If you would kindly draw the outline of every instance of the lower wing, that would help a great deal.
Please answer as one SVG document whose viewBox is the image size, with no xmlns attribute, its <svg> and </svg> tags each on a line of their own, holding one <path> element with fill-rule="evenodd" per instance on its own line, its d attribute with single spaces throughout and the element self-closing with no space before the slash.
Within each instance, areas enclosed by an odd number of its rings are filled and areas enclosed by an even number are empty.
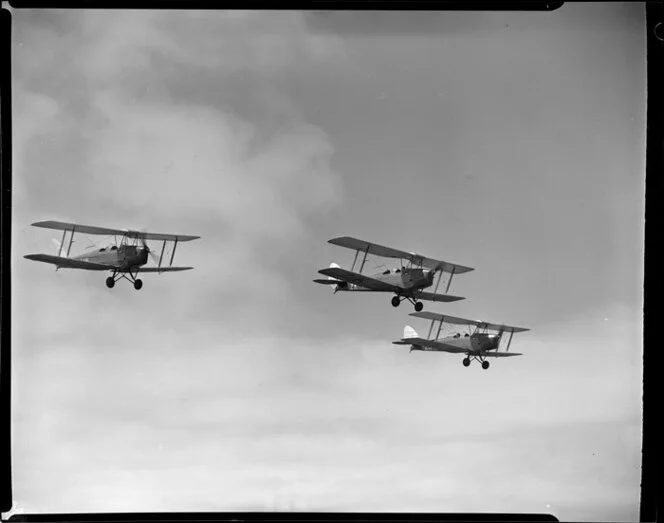
<svg viewBox="0 0 664 523">
<path fill-rule="evenodd" d="M 425 347 L 432 351 L 437 351 L 453 353 L 465 353 L 469 352 L 468 349 L 445 344 L 439 341 L 420 338 L 418 337 L 414 337 L 410 338 L 404 338 L 398 341 L 393 342 L 393 344 L 402 345 L 413 345 Z"/>
<path fill-rule="evenodd" d="M 189 270 L 193 269 L 193 267 L 172 267 L 149 267 L 143 268 L 145 267 L 140 267 L 131 271 L 132 272 L 158 273 L 165 272 L 175 272 Z"/>
<path fill-rule="evenodd" d="M 348 283 L 364 287 L 370 290 L 384 292 L 400 292 L 404 290 L 401 287 L 384 282 L 383 281 L 337 267 L 330 267 L 332 268 L 323 269 L 318 271 L 319 273 L 336 279 Z"/>
<path fill-rule="evenodd" d="M 439 294 L 428 292 L 421 292 L 416 295 L 419 299 L 431 301 L 436 302 L 451 302 L 466 299 L 463 297 L 456 296 L 444 294 Z"/>
<path fill-rule="evenodd" d="M 523 355 L 522 353 L 504 352 L 485 352 L 481 355 L 484 357 L 505 357 L 518 356 Z"/>
<path fill-rule="evenodd" d="M 42 254 L 33 254 L 29 255 L 25 255 L 24 258 L 31 260 L 48 263 L 55 265 L 59 268 L 65 268 L 102 271 L 115 269 L 115 266 L 90 262 L 52 255 Z"/>
</svg>

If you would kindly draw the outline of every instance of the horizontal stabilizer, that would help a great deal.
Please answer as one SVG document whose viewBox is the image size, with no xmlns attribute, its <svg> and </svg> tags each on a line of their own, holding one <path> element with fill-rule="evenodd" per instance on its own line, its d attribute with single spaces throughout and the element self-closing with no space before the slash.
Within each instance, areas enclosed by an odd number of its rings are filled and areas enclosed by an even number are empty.
<svg viewBox="0 0 664 523">
<path fill-rule="evenodd" d="M 107 270 L 113 270 L 115 267 L 111 265 L 99 264 L 65 257 L 43 254 L 32 254 L 30 255 L 25 255 L 24 258 L 31 260 L 52 264 L 60 268 L 65 268 L 102 271 Z"/>
<path fill-rule="evenodd" d="M 326 285 L 338 285 L 344 283 L 343 281 L 332 279 L 314 279 L 313 282 Z"/>
</svg>

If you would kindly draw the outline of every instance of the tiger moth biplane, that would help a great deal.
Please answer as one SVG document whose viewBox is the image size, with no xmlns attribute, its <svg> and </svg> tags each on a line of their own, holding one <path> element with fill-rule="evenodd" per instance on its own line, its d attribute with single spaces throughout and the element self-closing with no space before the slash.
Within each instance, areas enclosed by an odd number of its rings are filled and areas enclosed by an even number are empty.
<svg viewBox="0 0 664 523">
<path fill-rule="evenodd" d="M 447 295 L 454 274 L 462 274 L 475 269 L 463 266 L 384 246 L 350 237 L 332 238 L 329 243 L 356 251 L 354 260 L 350 270 L 343 269 L 334 262 L 329 268 L 318 270 L 319 273 L 328 277 L 327 279 L 315 279 L 314 282 L 325 285 L 331 285 L 335 292 L 344 291 L 384 292 L 396 294 L 390 301 L 395 308 L 403 301 L 407 300 L 413 304 L 416 311 L 424 309 L 421 300 L 440 302 L 451 302 L 464 299 L 463 297 Z M 380 257 L 400 260 L 400 266 L 374 274 L 362 274 L 368 254 Z M 449 274 L 445 293 L 437 293 L 444 272 Z M 433 286 L 436 273 L 439 275 L 433 292 L 427 292 L 423 289 Z M 358 272 L 354 270 L 361 252 L 363 256 Z"/>
<path fill-rule="evenodd" d="M 172 266 L 177 244 L 200 238 L 199 236 L 153 233 L 123 229 L 116 229 L 53 221 L 42 221 L 31 224 L 36 227 L 59 230 L 63 231 L 62 239 L 58 244 L 58 255 L 40 254 L 31 254 L 23 256 L 28 259 L 55 265 L 57 270 L 63 268 L 99 271 L 111 271 L 112 275 L 106 279 L 107 288 L 112 288 L 119 279 L 123 278 L 131 282 L 136 290 L 141 290 L 143 283 L 138 277 L 139 273 L 157 273 L 183 271 L 194 268 Z M 75 233 L 105 236 L 114 236 L 116 240 L 113 244 L 78 255 L 69 257 Z M 162 265 L 166 243 L 173 241 L 173 246 L 168 267 Z M 160 255 L 157 260 L 155 252 L 147 244 L 146 240 L 163 241 Z M 157 263 L 157 267 L 143 267 L 148 261 L 148 255 Z M 68 233 L 70 234 L 68 244 L 65 251 L 65 241 Z M 117 237 L 121 238 L 118 245 Z"/>
<path fill-rule="evenodd" d="M 411 316 L 432 320 L 426 338 L 422 337 L 410 326 L 405 326 L 403 338 L 392 343 L 398 345 L 410 345 L 410 350 L 447 352 L 467 355 L 462 362 L 465 367 L 469 366 L 473 360 L 480 361 L 483 369 L 489 369 L 489 362 L 485 358 L 493 358 L 519 356 L 523 353 L 509 352 L 513 334 L 530 330 L 526 328 L 516 327 L 503 324 L 495 324 L 435 313 L 427 311 L 423 312 L 410 313 Z M 440 338 L 443 323 L 466 326 L 470 328 L 475 327 L 474 332 L 462 335 L 458 333 Z M 505 333 L 509 333 L 509 337 L 505 351 L 499 351 L 502 338 Z M 436 322 L 440 322 L 435 337 L 431 337 Z M 497 331 L 492 333 L 487 331 Z"/>
</svg>

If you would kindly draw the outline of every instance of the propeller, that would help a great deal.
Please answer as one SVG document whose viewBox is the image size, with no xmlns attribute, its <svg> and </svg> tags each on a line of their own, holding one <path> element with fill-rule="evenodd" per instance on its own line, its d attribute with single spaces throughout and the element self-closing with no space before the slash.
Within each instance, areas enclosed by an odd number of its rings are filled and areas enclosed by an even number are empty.
<svg viewBox="0 0 664 523">
<path fill-rule="evenodd" d="M 147 244 L 145 238 L 141 236 L 141 240 L 144 252 L 145 251 L 150 256 L 153 261 L 157 264 L 159 263 L 159 258 L 154 251 L 151 250 Z"/>
</svg>

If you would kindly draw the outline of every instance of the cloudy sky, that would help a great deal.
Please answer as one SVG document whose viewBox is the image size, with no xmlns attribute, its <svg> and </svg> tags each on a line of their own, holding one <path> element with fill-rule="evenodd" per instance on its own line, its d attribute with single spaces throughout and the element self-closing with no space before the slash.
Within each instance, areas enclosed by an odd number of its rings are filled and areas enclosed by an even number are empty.
<svg viewBox="0 0 664 523">
<path fill-rule="evenodd" d="M 643 5 L 570 4 L 552 13 L 14 11 L 14 26 L 13 479 L 18 512 L 253 510 L 547 512 L 565 520 L 637 520 L 640 475 L 642 258 L 645 130 L 645 22 Z M 386 294 L 336 294 L 310 281 L 332 261 L 349 266 L 354 253 L 325 243 L 338 235 L 350 235 L 477 268 L 452 282 L 451 292 L 468 298 L 453 304 L 428 304 L 429 310 L 530 327 L 513 345 L 524 357 L 495 361 L 487 372 L 450 354 L 413 353 L 392 344 L 407 323 L 425 331 L 407 305 L 393 309 Z M 60 270 L 22 258 L 25 253 L 54 252 L 54 232 L 28 226 L 41 218 L 202 236 L 178 250 L 176 262 L 196 268 L 184 274 L 147 275 L 140 293 L 123 281 L 109 291 L 102 273 Z M 100 238 L 78 236 L 72 252 L 80 253 Z M 367 268 L 383 268 L 374 258 Z"/>
</svg>

